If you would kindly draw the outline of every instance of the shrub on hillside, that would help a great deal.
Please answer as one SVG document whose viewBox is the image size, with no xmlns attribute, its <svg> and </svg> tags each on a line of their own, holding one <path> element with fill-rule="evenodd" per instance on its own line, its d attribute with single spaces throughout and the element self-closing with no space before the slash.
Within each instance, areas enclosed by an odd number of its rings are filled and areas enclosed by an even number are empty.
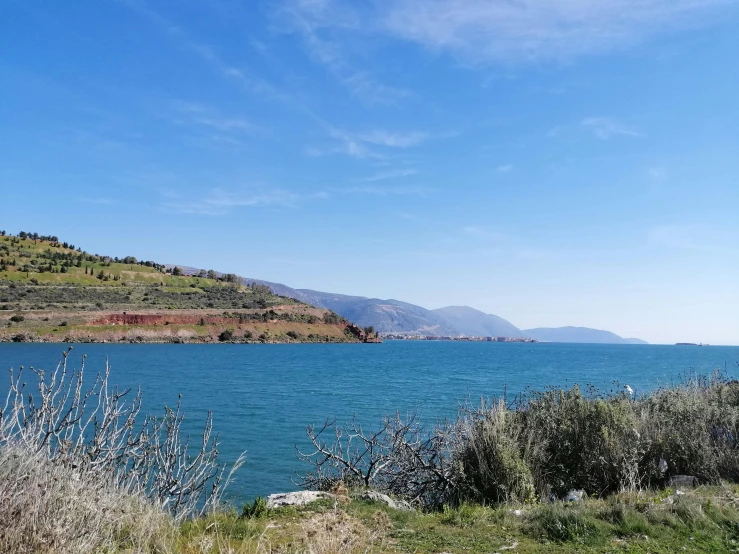
<svg viewBox="0 0 739 554">
<path fill-rule="evenodd" d="M 654 391 L 644 397 L 632 398 L 624 393 L 604 395 L 591 388 L 585 394 L 577 387 L 567 390 L 551 389 L 523 394 L 512 407 L 501 402 L 461 410 L 457 420 L 424 431 L 415 418 L 386 417 L 378 430 L 364 429 L 355 420 L 345 426 L 331 420 L 321 429 L 307 428 L 315 452 L 300 457 L 315 466 L 303 479 L 304 486 L 318 486 L 341 479 L 363 484 L 431 508 L 468 502 L 486 503 L 523 502 L 535 497 L 562 496 L 571 489 L 585 490 L 591 496 L 664 485 L 672 475 L 693 475 L 702 483 L 716 483 L 722 479 L 739 482 L 739 382 L 716 375 L 709 379 L 690 377 L 679 385 Z"/>
<path fill-rule="evenodd" d="M 454 461 L 459 473 L 456 493 L 465 501 L 480 503 L 527 502 L 535 499 L 535 491 L 532 473 L 522 457 L 516 435 L 511 423 L 513 414 L 508 411 L 501 400 L 490 409 L 483 405 L 482 409 L 466 414 L 458 420 L 455 432 L 460 439 L 458 448 L 454 449 Z"/>
<path fill-rule="evenodd" d="M 72 371 L 67 368 L 67 350 L 61 363 L 51 372 L 30 368 L 39 380 L 34 392 L 30 392 L 26 386 L 24 369 L 11 373 L 10 386 L 6 402 L 0 414 L 0 454 L 5 455 L 19 446 L 42 456 L 52 464 L 77 469 L 77 478 L 94 483 L 108 483 L 122 494 L 147 499 L 179 520 L 208 511 L 217 506 L 231 475 L 225 473 L 225 465 L 218 462 L 218 439 L 212 435 L 212 419 L 209 413 L 200 440 L 193 444 L 181 432 L 184 417 L 179 402 L 175 409 L 165 408 L 165 416 L 157 418 L 141 414 L 142 396 L 140 391 L 133 397 L 109 384 L 110 368 L 106 365 L 105 372 L 89 383 L 84 380 L 84 360 L 80 370 Z M 234 465 L 232 471 L 244 463 L 241 456 Z"/>
</svg>

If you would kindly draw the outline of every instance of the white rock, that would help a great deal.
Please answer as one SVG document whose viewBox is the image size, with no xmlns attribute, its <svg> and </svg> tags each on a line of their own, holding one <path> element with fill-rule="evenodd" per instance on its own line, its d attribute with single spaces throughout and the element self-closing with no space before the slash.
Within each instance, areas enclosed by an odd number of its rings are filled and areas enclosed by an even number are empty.
<svg viewBox="0 0 739 554">
<path fill-rule="evenodd" d="M 296 492 L 272 494 L 267 497 L 267 508 L 271 509 L 289 506 L 303 506 L 322 499 L 337 499 L 336 495 L 327 492 L 319 491 L 300 491 Z"/>
<path fill-rule="evenodd" d="M 387 495 L 374 491 L 365 491 L 360 497 L 361 499 L 366 500 L 383 503 L 393 509 L 404 511 L 412 510 L 412 507 L 407 502 L 400 500 L 395 500 Z"/>
</svg>

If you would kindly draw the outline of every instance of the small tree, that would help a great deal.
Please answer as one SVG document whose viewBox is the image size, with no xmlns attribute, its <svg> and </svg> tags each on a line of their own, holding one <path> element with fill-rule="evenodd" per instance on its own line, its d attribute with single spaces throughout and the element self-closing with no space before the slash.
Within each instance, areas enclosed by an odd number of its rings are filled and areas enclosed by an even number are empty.
<svg viewBox="0 0 739 554">
<path fill-rule="evenodd" d="M 182 276 L 183 274 L 183 273 L 182 269 L 178 267 L 174 267 L 172 270 L 172 275 L 175 276 Z"/>
</svg>

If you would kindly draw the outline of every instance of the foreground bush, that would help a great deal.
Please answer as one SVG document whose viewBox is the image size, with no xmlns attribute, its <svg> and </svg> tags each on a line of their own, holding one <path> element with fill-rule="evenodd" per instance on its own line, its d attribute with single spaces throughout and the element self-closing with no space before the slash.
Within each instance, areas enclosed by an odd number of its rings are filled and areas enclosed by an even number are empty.
<svg viewBox="0 0 739 554">
<path fill-rule="evenodd" d="M 43 452 L 33 451 L 23 445 L 5 443 L 0 451 L 0 549 L 2 553 L 31 554 L 44 553 L 73 554 L 123 549 L 134 552 L 163 552 L 175 533 L 174 521 L 162 509 L 145 498 L 122 491 L 106 473 L 85 471 L 70 464 L 49 460 Z"/>
<path fill-rule="evenodd" d="M 144 499 L 168 513 L 177 521 L 205 513 L 217 507 L 232 472 L 243 463 L 243 456 L 236 461 L 229 474 L 225 473 L 226 466 L 218 461 L 218 437 L 212 433 L 212 417 L 208 415 L 201 437 L 194 445 L 181 431 L 184 417 L 179 403 L 175 410 L 167 408 L 162 418 L 140 414 L 142 403 L 141 390 L 129 400 L 129 390 L 121 391 L 109 384 L 110 368 L 106 363 L 105 371 L 90 384 L 85 381 L 84 362 L 79 370 L 70 371 L 67 366 L 68 350 L 57 368 L 50 373 L 30 368 L 37 379 L 36 391 L 30 389 L 24 381 L 23 367 L 16 375 L 11 369 L 8 397 L 0 413 L 0 454 L 8 459 L 18 453 L 29 453 L 34 461 L 45 460 L 44 465 L 66 471 L 74 470 L 73 478 L 99 486 L 113 487 L 122 496 Z"/>
<path fill-rule="evenodd" d="M 571 489 L 583 490 L 592 496 L 664 486 L 672 475 L 694 475 L 698 482 L 712 484 L 724 480 L 739 482 L 739 383 L 716 374 L 710 378 L 689 377 L 676 386 L 656 390 L 636 399 L 625 393 L 605 395 L 590 387 L 584 394 L 578 386 L 568 390 L 551 389 L 523 394 L 510 406 L 501 401 L 462 409 L 457 419 L 426 430 L 415 417 L 387 416 L 378 430 L 363 430 L 356 422 L 343 426 L 331 421 L 319 430 L 309 426 L 308 434 L 315 451 L 299 455 L 315 468 L 302 479 L 303 486 L 329 488 L 336 480 L 378 489 L 431 509 L 468 502 L 493 504 L 563 496 Z"/>
</svg>

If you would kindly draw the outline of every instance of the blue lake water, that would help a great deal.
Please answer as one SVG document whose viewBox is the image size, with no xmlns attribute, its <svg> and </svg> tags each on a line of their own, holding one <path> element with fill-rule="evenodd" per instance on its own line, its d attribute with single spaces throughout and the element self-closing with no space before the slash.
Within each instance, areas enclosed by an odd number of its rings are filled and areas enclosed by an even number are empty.
<svg viewBox="0 0 739 554">
<path fill-rule="evenodd" d="M 305 427 L 311 423 L 320 424 L 328 418 L 349 419 L 355 414 L 360 421 L 371 426 L 388 412 L 419 410 L 427 422 L 454 416 L 461 401 L 517 393 L 526 387 L 567 386 L 591 383 L 609 389 L 615 380 L 640 392 L 677 381 L 688 371 L 707 374 L 716 368 L 726 369 L 730 376 L 738 376 L 739 347 L 697 347 L 685 346 L 537 344 L 392 341 L 377 345 L 155 345 L 75 344 L 69 362 L 78 368 L 82 354 L 87 354 L 86 369 L 91 375 L 103 369 L 107 355 L 112 367 L 111 381 L 125 387 L 142 386 L 145 411 L 161 415 L 164 405 L 173 406 L 181 392 L 188 430 L 196 436 L 208 410 L 213 411 L 215 427 L 222 439 L 221 456 L 226 462 L 247 450 L 247 463 L 239 472 L 227 496 L 237 504 L 256 496 L 296 489 L 290 478 L 307 467 L 295 458 L 294 444 L 306 446 Z M 53 370 L 65 344 L 0 344 L 0 371 L 24 365 Z M 0 373 L 0 394 L 4 400 L 8 385 L 6 374 Z"/>
</svg>

